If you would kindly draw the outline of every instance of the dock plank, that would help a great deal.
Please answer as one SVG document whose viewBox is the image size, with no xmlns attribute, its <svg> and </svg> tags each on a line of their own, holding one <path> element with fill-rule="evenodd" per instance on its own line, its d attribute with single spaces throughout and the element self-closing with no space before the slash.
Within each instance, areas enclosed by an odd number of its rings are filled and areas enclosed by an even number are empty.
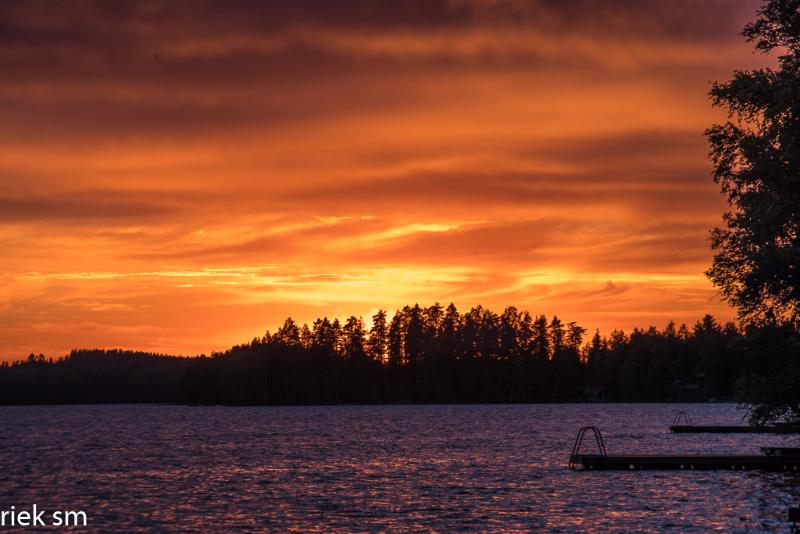
<svg viewBox="0 0 800 534">
<path fill-rule="evenodd" d="M 584 470 L 755 470 L 778 471 L 800 471 L 800 456 L 731 455 L 594 455 L 576 454 L 571 459 L 571 464 L 574 468 Z"/>
<path fill-rule="evenodd" d="M 796 426 L 784 426 L 780 425 L 772 426 L 734 425 L 673 425 L 668 428 L 675 433 L 774 433 L 783 434 L 800 433 L 800 427 Z"/>
</svg>

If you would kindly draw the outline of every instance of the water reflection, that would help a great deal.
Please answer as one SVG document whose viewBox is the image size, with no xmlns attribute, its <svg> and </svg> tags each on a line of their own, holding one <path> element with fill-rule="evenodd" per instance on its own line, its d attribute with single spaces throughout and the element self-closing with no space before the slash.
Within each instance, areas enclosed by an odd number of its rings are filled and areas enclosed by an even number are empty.
<svg viewBox="0 0 800 534">
<path fill-rule="evenodd" d="M 252 529 L 288 531 L 455 529 L 524 531 L 543 529 L 559 532 L 602 531 L 788 531 L 787 508 L 800 502 L 800 478 L 794 473 L 725 472 L 574 472 L 565 468 L 576 430 L 587 423 L 602 427 L 609 452 L 675 453 L 710 453 L 757 452 L 762 445 L 797 444 L 797 437 L 776 435 L 673 435 L 666 430 L 676 409 L 689 409 L 697 424 L 734 424 L 741 418 L 734 405 L 527 405 L 523 406 L 439 406 L 208 408 L 153 406 L 3 407 L 0 439 L 0 503 L 87 510 L 91 527 L 105 531 Z"/>
</svg>

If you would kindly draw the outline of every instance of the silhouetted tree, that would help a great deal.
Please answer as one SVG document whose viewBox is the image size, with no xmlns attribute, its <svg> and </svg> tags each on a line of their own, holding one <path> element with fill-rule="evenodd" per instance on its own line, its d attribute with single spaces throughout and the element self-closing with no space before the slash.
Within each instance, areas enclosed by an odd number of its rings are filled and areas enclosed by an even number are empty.
<svg viewBox="0 0 800 534">
<path fill-rule="evenodd" d="M 738 308 L 740 316 L 748 322 L 775 323 L 788 322 L 787 330 L 794 331 L 800 321 L 800 89 L 800 0 L 768 0 L 760 10 L 757 20 L 744 26 L 743 35 L 762 53 L 778 52 L 777 69 L 767 68 L 735 72 L 732 79 L 725 83 L 715 83 L 711 91 L 712 103 L 728 109 L 731 120 L 711 127 L 706 133 L 710 142 L 714 176 L 732 209 L 724 215 L 725 226 L 712 231 L 713 263 L 707 274 L 729 302 Z M 738 384 L 739 399 L 751 408 L 755 418 L 763 422 L 770 417 L 796 417 L 800 412 L 797 396 L 787 392 L 800 390 L 800 356 L 789 342 L 780 349 L 788 352 L 780 358 L 784 365 L 777 367 L 766 361 L 762 367 L 753 367 L 748 378 Z M 708 332 L 702 331 L 704 347 L 702 357 L 714 370 L 714 379 L 727 383 L 729 377 L 723 377 L 719 345 Z M 774 350 L 774 342 L 755 335 L 744 346 L 755 354 L 766 354 Z M 711 384 L 717 390 L 721 384 Z"/>
<path fill-rule="evenodd" d="M 278 329 L 274 336 L 274 340 L 285 345 L 300 345 L 300 331 L 293 319 L 290 317 L 285 320 L 283 325 Z"/>
<path fill-rule="evenodd" d="M 605 339 L 598 330 L 584 346 L 585 329 L 578 324 L 540 315 L 534 319 L 529 313 L 510 306 L 499 315 L 479 305 L 462 314 L 453 306 L 405 306 L 390 319 L 379 310 L 368 335 L 362 319 L 350 316 L 344 323 L 324 317 L 300 328 L 290 318 L 276 331 L 209 357 L 182 358 L 118 351 L 76 351 L 57 361 L 35 354 L 22 361 L 0 365 L 0 403 L 99 402 L 177 402 L 211 404 L 307 404 L 405 402 L 540 402 L 594 400 L 617 401 L 696 401 L 731 398 L 735 391 L 754 389 L 759 403 L 754 415 L 759 420 L 796 417 L 795 405 L 777 403 L 775 399 L 795 398 L 790 386 L 797 377 L 796 355 L 800 350 L 800 334 L 788 325 L 750 325 L 743 331 L 730 324 L 722 326 L 710 315 L 703 318 L 691 329 L 671 323 L 664 328 L 635 329 L 630 335 L 615 330 Z M 777 386 L 762 392 L 763 376 L 778 376 Z"/>
<path fill-rule="evenodd" d="M 713 126 L 707 130 L 715 177 L 732 208 L 724 217 L 725 226 L 712 232 L 712 247 L 716 253 L 708 275 L 726 299 L 738 308 L 742 317 L 759 320 L 784 317 L 796 322 L 800 313 L 800 89 L 800 2 L 796 0 L 769 0 L 759 12 L 759 18 L 745 27 L 743 34 L 748 41 L 755 41 L 756 49 L 764 53 L 779 49 L 778 67 L 736 72 L 730 82 L 714 84 L 711 94 L 714 104 L 726 108 L 736 120 Z"/>
<path fill-rule="evenodd" d="M 548 325 L 546 316 L 541 315 L 536 318 L 533 325 L 532 341 L 532 353 L 539 361 L 544 362 L 548 360 L 550 356 L 550 343 L 548 333 Z"/>
<path fill-rule="evenodd" d="M 372 316 L 372 327 L 370 328 L 367 346 L 367 353 L 371 359 L 382 364 L 385 363 L 387 357 L 388 337 L 387 315 L 385 311 L 381 309 L 376 314 Z"/>
<path fill-rule="evenodd" d="M 114 350 L 73 350 L 68 356 L 54 360 L 46 358 L 43 354 L 31 354 L 26 360 L 0 366 L 0 404 L 101 403 L 155 403 L 178 402 L 182 396 L 181 385 L 187 371 L 201 358 L 182 358 L 142 352 Z M 202 377 L 197 376 L 197 384 L 205 389 L 213 389 L 213 381 L 203 382 Z"/>
<path fill-rule="evenodd" d="M 552 354 L 556 353 L 562 349 L 564 344 L 564 336 L 563 323 L 559 320 L 557 316 L 554 315 L 549 325 L 549 333 L 550 345 L 552 349 Z"/>
</svg>

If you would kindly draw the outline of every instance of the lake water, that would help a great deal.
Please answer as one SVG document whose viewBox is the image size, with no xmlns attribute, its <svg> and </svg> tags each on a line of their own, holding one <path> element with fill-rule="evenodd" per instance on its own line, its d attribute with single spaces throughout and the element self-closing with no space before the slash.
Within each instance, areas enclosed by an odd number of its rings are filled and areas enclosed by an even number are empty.
<svg viewBox="0 0 800 534">
<path fill-rule="evenodd" d="M 800 437 L 768 435 L 672 435 L 667 428 L 676 409 L 689 410 L 696 424 L 738 424 L 742 414 L 731 404 L 683 405 L 584 404 L 580 405 L 460 405 L 296 407 L 70 406 L 58 407 L 0 407 L 0 510 L 23 509 L 36 503 L 40 509 L 86 511 L 90 531 L 293 531 L 438 530 L 596 532 L 623 531 L 790 531 L 786 509 L 800 505 L 800 474 L 745 472 L 582 472 L 565 468 L 577 429 L 584 424 L 602 428 L 609 453 L 758 453 L 758 446 L 774 444 L 800 445 Z"/>
</svg>

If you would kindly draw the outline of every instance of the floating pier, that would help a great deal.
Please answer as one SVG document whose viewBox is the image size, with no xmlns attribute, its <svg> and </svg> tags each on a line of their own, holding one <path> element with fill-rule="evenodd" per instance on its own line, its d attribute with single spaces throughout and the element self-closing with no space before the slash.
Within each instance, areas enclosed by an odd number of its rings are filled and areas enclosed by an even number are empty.
<svg viewBox="0 0 800 534">
<path fill-rule="evenodd" d="M 675 433 L 768 433 L 785 434 L 800 433 L 800 425 L 785 424 L 765 425 L 761 426 L 753 425 L 697 425 L 693 424 L 690 416 L 686 411 L 679 411 L 675 414 L 672 425 L 668 428 Z"/>
<path fill-rule="evenodd" d="M 578 454 L 571 457 L 570 463 L 571 467 L 581 470 L 751 470 L 774 471 L 800 471 L 800 457 L 753 455 L 626 455 Z"/>
<path fill-rule="evenodd" d="M 788 447 L 778 446 L 776 447 L 761 447 L 762 453 L 768 456 L 800 456 L 800 447 Z"/>
<path fill-rule="evenodd" d="M 584 427 L 579 430 L 570 458 L 569 467 L 582 470 L 735 470 L 794 471 L 800 470 L 800 448 L 786 447 L 763 447 L 761 455 L 613 455 L 607 454 L 601 431 L 595 427 Z M 595 454 L 581 454 L 580 449 L 586 434 L 591 432 L 594 436 L 599 452 Z"/>
<path fill-rule="evenodd" d="M 765 426 L 743 425 L 739 426 L 735 425 L 673 425 L 668 428 L 675 433 L 770 433 L 785 434 L 800 433 L 800 427 L 792 425 L 773 425 Z"/>
</svg>

